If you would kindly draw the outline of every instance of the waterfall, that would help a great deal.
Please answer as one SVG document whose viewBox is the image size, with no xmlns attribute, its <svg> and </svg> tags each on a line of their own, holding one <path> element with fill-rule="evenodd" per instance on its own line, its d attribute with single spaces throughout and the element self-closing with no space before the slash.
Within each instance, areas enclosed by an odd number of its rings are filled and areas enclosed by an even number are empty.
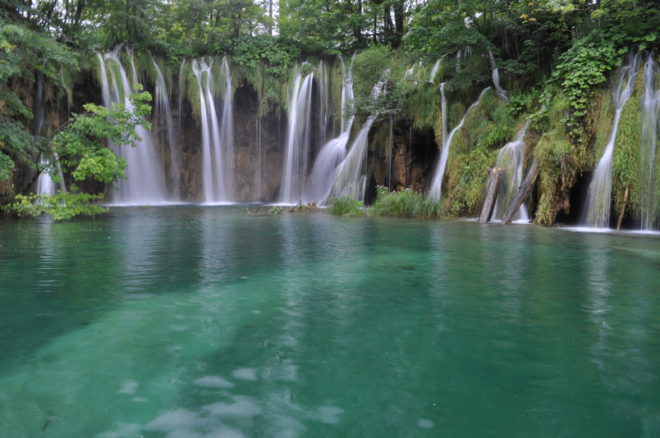
<svg viewBox="0 0 660 438">
<path fill-rule="evenodd" d="M 113 203 L 125 205 L 141 205 L 166 202 L 164 171 L 154 146 L 150 132 L 138 125 L 136 132 L 140 139 L 135 147 L 116 145 L 110 145 L 117 154 L 127 160 L 128 166 L 125 171 L 126 179 L 118 182 L 118 191 L 113 194 Z M 137 74 L 131 51 L 127 50 L 132 68 L 132 81 L 130 81 L 125 69 L 120 60 L 121 45 L 110 52 L 99 57 L 102 80 L 103 104 L 108 108 L 117 103 L 123 103 L 128 111 L 132 111 L 133 107 L 130 97 L 133 86 L 137 84 Z M 107 69 L 105 61 L 108 62 Z"/>
<path fill-rule="evenodd" d="M 174 128 L 168 91 L 166 83 L 158 64 L 155 59 L 151 56 L 152 61 L 157 73 L 157 78 L 155 90 L 155 111 L 154 118 L 162 123 L 163 118 L 166 126 L 166 137 L 169 148 L 169 162 L 165 163 L 166 169 L 169 164 L 169 174 L 172 178 L 167 180 L 171 182 L 171 192 L 176 200 L 179 198 L 179 188 L 180 170 L 181 162 L 180 151 L 174 139 Z M 160 144 L 165 144 L 162 140 Z"/>
<path fill-rule="evenodd" d="M 233 117 L 232 94 L 232 78 L 228 61 L 226 55 L 222 60 L 221 69 L 225 82 L 225 92 L 223 102 L 223 106 L 222 119 L 220 127 L 220 135 L 221 143 L 224 147 L 224 158 L 225 168 L 223 173 L 226 190 L 225 200 L 229 201 L 233 200 L 234 188 L 234 171 L 235 165 L 234 152 Z"/>
<path fill-rule="evenodd" d="M 328 97 L 328 75 L 327 66 L 320 60 L 319 67 L 318 94 L 320 106 L 319 109 L 319 131 L 318 144 L 325 144 L 327 139 L 328 113 L 328 104 L 329 106 Z"/>
<path fill-rule="evenodd" d="M 656 90 L 657 85 L 655 80 L 658 74 L 658 65 L 650 54 L 644 67 L 644 93 L 642 98 L 641 115 L 642 122 L 641 175 L 640 181 L 641 199 L 641 230 L 650 230 L 657 226 L 658 212 L 653 208 L 654 186 L 654 177 L 656 166 L 656 152 L 658 133 L 658 122 L 660 114 L 660 89 Z"/>
<path fill-rule="evenodd" d="M 183 69 L 186 61 L 184 56 L 181 64 L 179 72 L 178 93 L 178 124 L 179 144 L 182 144 L 182 108 L 183 86 Z"/>
<path fill-rule="evenodd" d="M 430 71 L 429 83 L 435 83 L 434 80 L 435 80 L 435 76 L 439 68 L 442 58 L 439 58 L 433 66 L 431 72 Z"/>
<path fill-rule="evenodd" d="M 504 169 L 504 180 L 509 182 L 500 186 L 500 195 L 498 195 L 492 216 L 492 220 L 499 218 L 498 212 L 504 212 L 503 207 L 506 209 L 505 196 L 512 193 L 515 195 L 516 191 L 522 183 L 523 179 L 523 163 L 525 144 L 523 139 L 529 125 L 530 121 L 526 120 L 511 142 L 502 147 L 498 153 L 496 160 L 495 168 L 499 168 Z M 529 218 L 525 204 L 523 203 L 518 212 L 515 219 L 528 222 Z"/>
<path fill-rule="evenodd" d="M 204 196 L 204 202 L 208 204 L 231 202 L 232 198 L 233 150 L 233 117 L 231 103 L 231 78 L 226 60 L 223 58 L 222 70 L 226 77 L 226 86 L 221 128 L 219 124 L 212 89 L 213 83 L 212 69 L 213 59 L 203 60 L 193 60 L 192 66 L 193 72 L 197 80 L 200 92 L 200 104 L 202 127 L 202 173 Z M 225 148 L 224 154 L 222 146 L 224 142 Z M 206 79 L 204 82 L 204 73 L 206 73 Z"/>
<path fill-rule="evenodd" d="M 609 139 L 604 152 L 598 164 L 588 191 L 585 211 L 587 217 L 583 217 L 583 221 L 588 227 L 608 228 L 611 205 L 612 175 L 612 157 L 622 110 L 625 104 L 632 94 L 635 77 L 637 73 L 639 54 L 635 56 L 631 54 L 629 64 L 620 69 L 613 100 L 615 107 L 615 114 Z"/>
<path fill-rule="evenodd" d="M 311 127 L 311 108 L 313 73 L 308 74 L 301 85 L 301 74 L 296 66 L 293 88 L 289 98 L 288 129 L 284 163 L 279 202 L 286 204 L 291 204 L 302 201 L 303 189 L 303 184 L 307 171 L 307 159 L 309 151 Z"/>
<path fill-rule="evenodd" d="M 456 71 L 457 75 L 460 71 L 461 63 L 461 49 L 459 49 L 457 53 L 456 60 Z"/>
<path fill-rule="evenodd" d="M 255 200 L 261 200 L 262 198 L 262 141 L 261 122 L 261 118 L 257 117 L 256 120 L 256 125 L 255 140 L 256 146 L 257 164 L 255 172 L 255 178 L 254 187 L 255 185 L 254 196 L 253 194 Z"/>
<path fill-rule="evenodd" d="M 388 188 L 391 192 L 392 188 L 392 167 L 393 145 L 393 117 L 394 116 L 390 115 L 389 120 L 389 127 L 388 150 L 388 158 L 387 156 L 388 162 L 387 170 L 388 180 Z"/>
<path fill-rule="evenodd" d="M 362 174 L 362 167 L 366 160 L 367 147 L 368 143 L 368 134 L 373 124 L 378 116 L 378 112 L 370 116 L 365 124 L 360 130 L 344 160 L 339 165 L 336 171 L 334 183 L 331 190 L 331 195 L 334 197 L 349 195 L 355 199 L 364 200 L 366 186 L 367 176 Z M 383 74 L 383 79 L 373 86 L 372 97 L 376 100 L 380 95 L 385 84 L 389 69 Z"/>
<path fill-rule="evenodd" d="M 504 169 L 504 174 L 505 182 L 508 178 L 507 184 L 501 184 L 500 189 L 492 215 L 492 221 L 500 218 L 498 212 L 504 212 L 503 208 L 507 207 L 510 200 L 509 194 L 515 196 L 523 181 L 523 162 L 525 146 L 523 139 L 531 121 L 526 120 L 511 142 L 508 143 L 499 150 L 494 167 Z M 530 218 L 525 203 L 523 203 L 514 219 L 528 224 Z M 537 114 L 539 114 L 546 110 L 546 106 L 543 104 Z"/>
<path fill-rule="evenodd" d="M 494 85 L 496 89 L 496 95 L 500 98 L 506 102 L 509 102 L 508 95 L 507 91 L 502 88 L 500 84 L 499 71 L 496 64 L 493 54 L 489 50 L 489 59 L 492 71 L 492 80 Z"/>
<path fill-rule="evenodd" d="M 322 205 L 327 199 L 333 186 L 336 168 L 344 159 L 346 155 L 346 147 L 348 143 L 354 119 L 354 115 L 350 115 L 350 106 L 354 97 L 353 93 L 351 72 L 345 68 L 343 58 L 339 57 L 342 69 L 341 115 L 341 131 L 339 136 L 325 144 L 318 154 L 310 175 L 309 185 L 306 194 L 308 200 L 317 202 Z"/>
<path fill-rule="evenodd" d="M 462 126 L 470 111 L 478 105 L 484 95 L 490 88 L 490 87 L 485 88 L 479 96 L 478 100 L 469 107 L 458 125 L 447 135 L 446 121 L 446 103 L 443 83 L 440 87 L 441 91 L 442 99 L 443 136 L 442 149 L 441 154 L 429 192 L 429 197 L 439 200 L 441 199 L 442 179 L 443 179 L 446 168 L 451 141 L 454 135 Z"/>
</svg>

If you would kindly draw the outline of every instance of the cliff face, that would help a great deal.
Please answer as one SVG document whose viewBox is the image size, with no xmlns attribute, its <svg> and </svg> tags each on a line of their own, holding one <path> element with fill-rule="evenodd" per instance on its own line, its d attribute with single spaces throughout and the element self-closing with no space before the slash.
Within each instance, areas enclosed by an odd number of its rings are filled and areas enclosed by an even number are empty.
<svg viewBox="0 0 660 438">
<path fill-rule="evenodd" d="M 272 104 L 266 114 L 256 119 L 260 103 L 257 91 L 249 84 L 243 83 L 234 91 L 233 106 L 235 202 L 257 201 L 272 202 L 278 199 L 286 150 L 288 124 L 287 113 L 284 108 Z M 191 104 L 185 97 L 180 99 L 176 80 L 170 93 L 172 127 L 168 127 L 163 115 L 153 111 L 150 120 L 152 124 L 152 137 L 166 176 L 167 191 L 185 202 L 199 202 L 203 201 L 201 121 L 194 116 Z M 416 191 L 426 191 L 438 153 L 433 130 L 414 130 L 408 120 L 397 120 L 393 126 L 391 171 L 388 171 L 388 152 L 389 136 L 373 134 L 381 131 L 389 133 L 389 122 L 382 122 L 373 128 L 370 140 L 368 161 L 369 185 L 367 192 L 367 204 L 373 200 L 376 185 L 391 186 L 393 190 L 411 188 Z M 83 71 L 71 90 L 73 103 L 69 106 L 66 94 L 49 92 L 43 103 L 48 124 L 41 135 L 50 136 L 72 113 L 83 114 L 85 103 L 102 104 L 101 88 L 92 71 Z M 310 137 L 310 144 L 304 173 L 308 175 L 324 142 L 331 140 L 338 131 L 333 115 L 323 116 L 317 82 L 312 94 Z M 27 168 L 20 168 L 15 174 L 14 183 L 17 190 L 35 189 L 34 172 Z M 112 193 L 109 189 L 93 181 L 84 181 L 76 183 L 83 191 Z M 144 89 L 155 95 L 155 85 L 147 81 Z M 222 109 L 222 100 L 216 97 L 216 108 Z M 73 182 L 65 170 L 65 179 L 68 186 Z M 304 185 L 309 182 L 304 174 L 299 182 Z M 170 128 L 173 136 L 174 150 L 170 146 Z M 2 188 L 7 191 L 11 183 L 5 182 Z M 28 103 L 34 106 L 34 99 L 27 98 Z"/>
</svg>

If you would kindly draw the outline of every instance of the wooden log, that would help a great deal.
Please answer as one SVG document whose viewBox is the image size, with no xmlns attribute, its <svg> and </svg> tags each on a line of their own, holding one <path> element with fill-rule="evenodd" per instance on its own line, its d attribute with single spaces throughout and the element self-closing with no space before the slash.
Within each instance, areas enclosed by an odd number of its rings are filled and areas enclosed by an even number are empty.
<svg viewBox="0 0 660 438">
<path fill-rule="evenodd" d="M 523 202 L 528 199 L 534 187 L 540 171 L 539 162 L 535 159 L 532 164 L 518 192 L 509 206 L 504 215 L 502 221 L 503 224 L 510 224 L 520 208 Z"/>
<path fill-rule="evenodd" d="M 623 203 L 621 211 L 618 219 L 616 231 L 620 231 L 621 224 L 625 211 L 627 203 L 629 191 L 630 190 L 627 186 L 624 195 Z"/>
<path fill-rule="evenodd" d="M 494 209 L 499 188 L 503 173 L 502 169 L 495 168 L 495 169 L 490 170 L 490 177 L 488 185 L 486 198 L 484 202 L 479 220 L 480 223 L 486 223 L 490 221 Z"/>
</svg>

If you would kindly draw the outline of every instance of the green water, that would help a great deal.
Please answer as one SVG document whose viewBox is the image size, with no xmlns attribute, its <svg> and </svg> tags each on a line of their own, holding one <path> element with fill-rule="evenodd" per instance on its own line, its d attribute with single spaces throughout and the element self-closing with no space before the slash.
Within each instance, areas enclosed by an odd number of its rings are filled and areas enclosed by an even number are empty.
<svg viewBox="0 0 660 438">
<path fill-rule="evenodd" d="M 656 237 L 581 233 L 528 226 L 509 227 L 460 222 L 336 218 L 323 213 L 249 217 L 239 208 L 170 207 L 145 209 L 116 209 L 96 220 L 56 224 L 46 219 L 0 222 L 0 437 L 440 437 L 489 436 L 512 437 L 652 437 L 660 435 L 660 239 Z"/>
</svg>

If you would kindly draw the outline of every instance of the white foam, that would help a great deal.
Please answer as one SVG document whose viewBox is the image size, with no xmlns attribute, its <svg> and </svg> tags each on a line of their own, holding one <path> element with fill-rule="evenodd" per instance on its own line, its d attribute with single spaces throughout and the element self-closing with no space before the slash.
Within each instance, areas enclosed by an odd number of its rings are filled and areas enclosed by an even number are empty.
<svg viewBox="0 0 660 438">
<path fill-rule="evenodd" d="M 219 376 L 205 376 L 205 377 L 198 379 L 193 382 L 194 385 L 203 387 L 214 388 L 231 388 L 235 385 Z"/>
<path fill-rule="evenodd" d="M 258 379 L 256 374 L 256 370 L 251 368 L 240 368 L 233 371 L 232 376 L 237 379 L 241 380 L 250 381 L 257 381 Z"/>
<path fill-rule="evenodd" d="M 417 424 L 417 426 L 421 428 L 428 429 L 435 427 L 435 423 L 430 420 L 426 419 L 420 419 Z"/>
<path fill-rule="evenodd" d="M 133 380 L 129 380 L 124 382 L 121 388 L 117 393 L 120 394 L 134 394 L 139 386 L 138 383 Z"/>
</svg>

